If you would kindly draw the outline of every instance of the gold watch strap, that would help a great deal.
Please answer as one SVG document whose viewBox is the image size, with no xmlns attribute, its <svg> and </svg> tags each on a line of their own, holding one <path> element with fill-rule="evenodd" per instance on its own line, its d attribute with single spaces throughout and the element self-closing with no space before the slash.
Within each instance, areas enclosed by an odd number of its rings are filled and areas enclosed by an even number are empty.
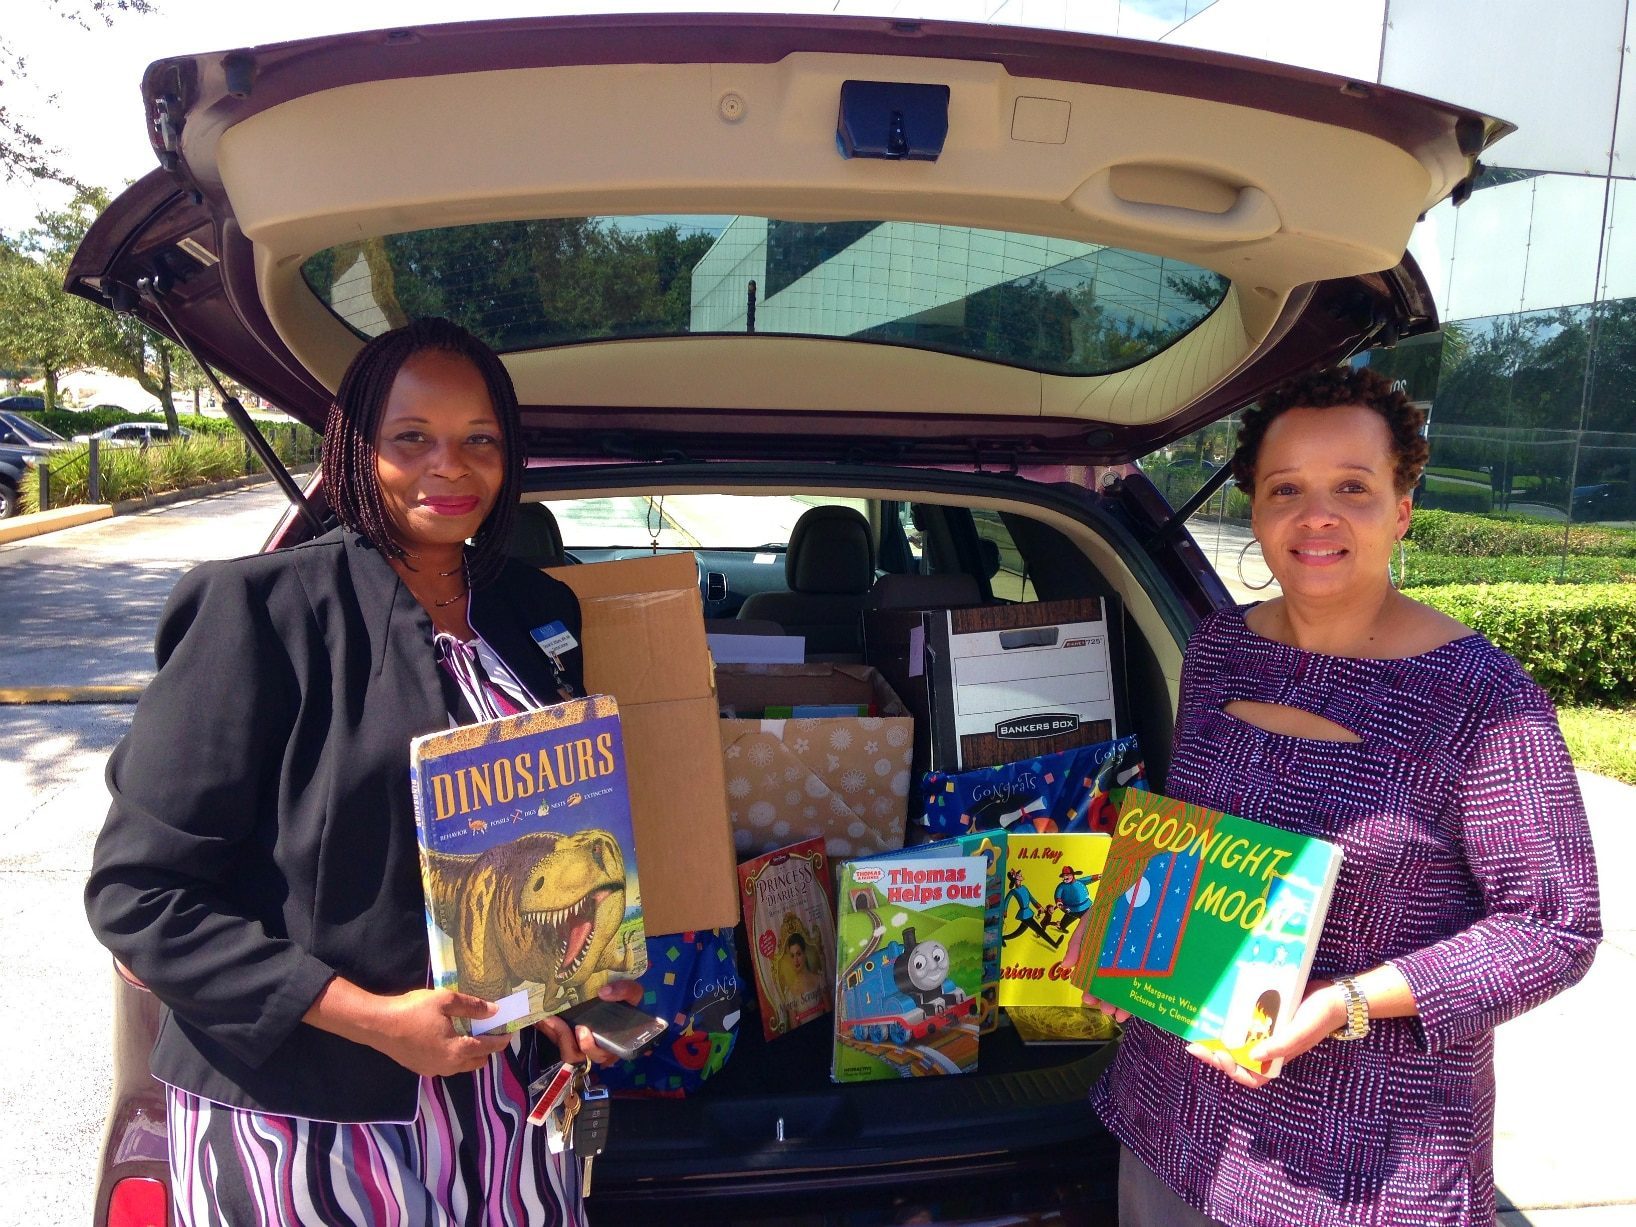
<svg viewBox="0 0 1636 1227">
<path fill-rule="evenodd" d="M 1332 1033 L 1330 1037 L 1339 1040 L 1359 1040 L 1368 1034 L 1370 1020 L 1367 1000 L 1352 976 L 1339 976 L 1333 983 L 1341 992 L 1345 1003 L 1347 1015 L 1345 1025 Z"/>
</svg>

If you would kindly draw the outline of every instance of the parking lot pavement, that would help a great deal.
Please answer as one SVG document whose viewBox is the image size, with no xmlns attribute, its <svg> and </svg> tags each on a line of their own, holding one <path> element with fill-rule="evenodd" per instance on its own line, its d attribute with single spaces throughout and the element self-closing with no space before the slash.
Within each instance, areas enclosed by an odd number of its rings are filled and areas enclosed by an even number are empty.
<svg viewBox="0 0 1636 1227">
<path fill-rule="evenodd" d="M 131 706 L 51 704 L 0 705 L 0 981 L 13 987 L 13 1038 L 0 1052 L 0 1169 L 28 1177 L 0 1183 L 0 1223 L 78 1224 L 90 1221 L 101 1132 L 111 1089 L 111 963 L 86 926 L 81 897 L 94 839 L 109 803 L 102 779 L 105 760 L 130 721 Z M 152 674 L 152 642 L 159 611 L 176 580 L 197 561 L 252 552 L 261 546 L 286 504 L 275 487 L 256 487 L 63 530 L 0 547 L 0 624 L 8 632 L 0 663 L 0 691 L 25 695 L 35 688 L 144 683 Z"/>
<path fill-rule="evenodd" d="M 94 838 L 109 803 L 101 776 L 106 756 L 129 722 L 130 706 L 0 706 L 0 981 L 11 989 L 11 1038 L 0 1050 L 0 1168 L 15 1175 L 0 1184 L 0 1223 L 70 1224 L 90 1222 L 100 1137 L 111 1090 L 112 964 L 87 927 L 80 898 Z"/>
<path fill-rule="evenodd" d="M 0 689 L 43 686 L 143 684 L 151 675 L 153 633 L 162 604 L 179 577 L 198 561 L 255 552 L 271 531 L 288 502 L 271 483 L 88 524 L 0 546 L 0 625 L 7 629 L 7 648 L 0 656 Z"/>
</svg>

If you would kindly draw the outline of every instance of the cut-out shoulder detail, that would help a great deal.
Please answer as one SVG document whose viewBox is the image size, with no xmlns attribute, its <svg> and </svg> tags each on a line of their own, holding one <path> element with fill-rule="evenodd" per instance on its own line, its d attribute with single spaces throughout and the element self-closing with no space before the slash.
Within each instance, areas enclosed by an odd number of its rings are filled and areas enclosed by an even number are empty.
<svg viewBox="0 0 1636 1227">
<path fill-rule="evenodd" d="M 1310 740 L 1345 743 L 1359 743 L 1363 740 L 1357 733 L 1336 722 L 1302 709 L 1282 704 L 1243 700 L 1231 700 L 1220 709 L 1227 715 L 1268 732 Z"/>
</svg>

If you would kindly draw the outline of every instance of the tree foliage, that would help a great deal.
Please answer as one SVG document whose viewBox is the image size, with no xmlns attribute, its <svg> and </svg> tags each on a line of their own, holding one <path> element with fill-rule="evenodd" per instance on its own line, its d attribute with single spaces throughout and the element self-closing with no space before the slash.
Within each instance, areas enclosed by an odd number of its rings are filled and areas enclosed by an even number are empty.
<svg viewBox="0 0 1636 1227">
<path fill-rule="evenodd" d="M 57 162 L 61 152 L 37 133 L 26 117 L 0 101 L 0 171 L 8 181 L 20 179 L 51 180 L 79 189 L 85 187 Z M 95 22 L 111 27 L 121 12 L 144 14 L 154 11 L 150 0 L 34 0 L 63 20 L 89 30 Z M 3 84 L 14 86 L 27 78 L 29 69 L 27 55 L 5 36 L 0 25 L 0 72 L 4 77 Z"/>
<path fill-rule="evenodd" d="M 16 366 L 39 370 L 44 377 L 48 408 L 57 408 L 57 380 L 64 371 L 77 366 L 95 367 L 132 378 L 159 401 L 172 431 L 177 427 L 173 397 L 178 380 L 202 380 L 202 373 L 184 352 L 131 317 L 119 316 L 61 289 L 69 261 L 94 219 L 109 203 L 108 193 L 100 188 L 81 189 L 65 209 L 39 213 L 35 227 L 0 248 L 0 357 L 11 355 Z"/>
<path fill-rule="evenodd" d="M 691 270 L 712 244 L 710 235 L 682 233 L 675 225 L 633 232 L 589 217 L 492 223 L 419 231 L 364 240 L 328 250 L 306 261 L 303 272 L 316 293 L 365 331 L 379 331 L 430 315 L 449 318 L 503 351 L 611 336 L 686 332 L 689 322 Z"/>
</svg>

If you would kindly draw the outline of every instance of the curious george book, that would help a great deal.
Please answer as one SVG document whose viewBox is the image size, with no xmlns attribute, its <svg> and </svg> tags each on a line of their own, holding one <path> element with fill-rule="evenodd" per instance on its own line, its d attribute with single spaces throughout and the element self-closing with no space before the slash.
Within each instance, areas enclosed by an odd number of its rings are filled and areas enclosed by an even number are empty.
<svg viewBox="0 0 1636 1227">
<path fill-rule="evenodd" d="M 411 770 L 434 983 L 499 1003 L 496 1016 L 468 1022 L 473 1033 L 514 1031 L 594 996 L 604 982 L 641 976 L 646 966 L 646 948 L 618 709 L 613 697 L 599 695 L 418 737 L 411 744 Z"/>
<path fill-rule="evenodd" d="M 1006 880 L 1002 893 L 1000 982 L 998 996 L 1001 1006 L 1081 1006 L 1083 992 L 1071 979 L 1069 957 L 1084 942 L 1081 931 L 1097 894 L 1111 840 L 1108 834 L 1081 833 L 1009 835 Z"/>
</svg>

